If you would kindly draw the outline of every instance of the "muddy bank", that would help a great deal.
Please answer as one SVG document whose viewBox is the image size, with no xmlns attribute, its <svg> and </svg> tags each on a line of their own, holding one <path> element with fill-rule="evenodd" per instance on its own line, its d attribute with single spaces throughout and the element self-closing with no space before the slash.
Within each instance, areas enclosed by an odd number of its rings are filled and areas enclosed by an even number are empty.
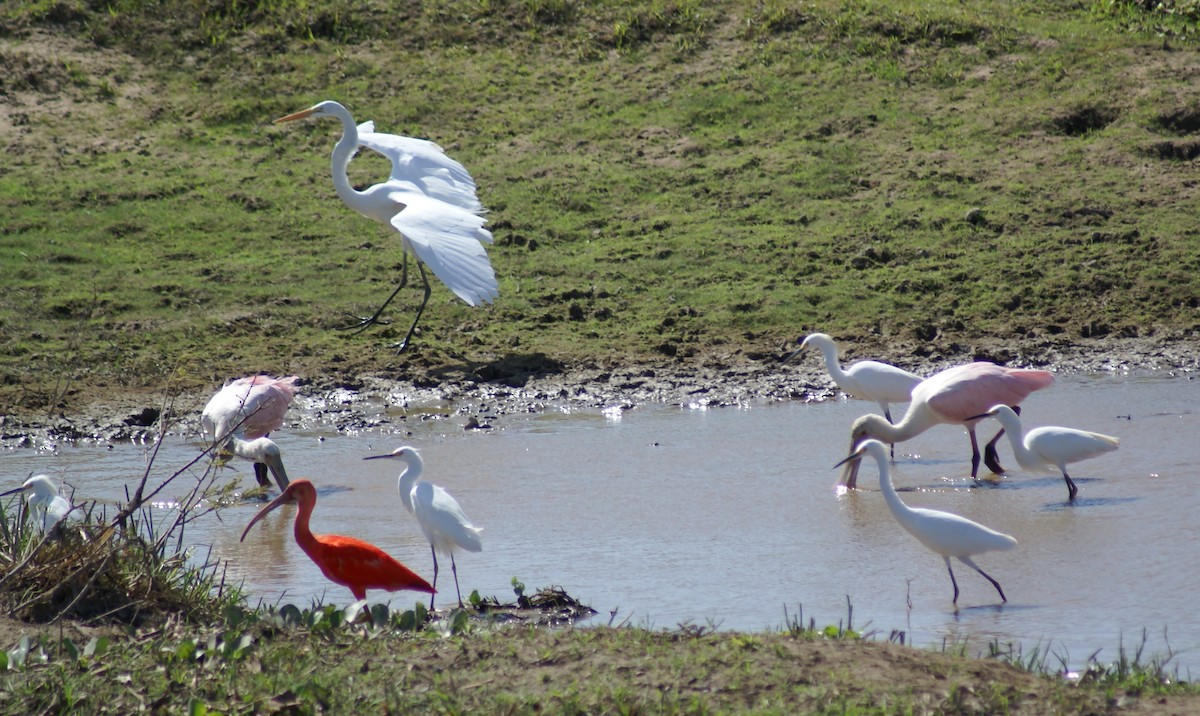
<svg viewBox="0 0 1200 716">
<path fill-rule="evenodd" d="M 505 415 L 557 409 L 631 409 L 650 403 L 715 407 L 779 400 L 821 401 L 837 395 L 816 351 L 781 364 L 791 345 L 770 352 L 713 354 L 687 363 L 666 361 L 611 365 L 564 366 L 545 358 L 506 359 L 461 372 L 423 370 L 407 379 L 368 375 L 353 381 L 330 381 L 302 376 L 301 394 L 289 415 L 289 424 L 349 431 L 394 428 L 397 422 L 425 415 L 448 416 L 460 421 L 464 429 L 488 429 Z M 843 347 L 843 362 L 878 357 L 924 375 L 969 360 L 990 360 L 1004 365 L 1040 367 L 1063 373 L 1162 370 L 1191 372 L 1200 370 L 1200 346 L 1194 338 L 1169 340 L 1123 339 L 1039 344 L 1016 349 L 999 341 L 983 341 L 936 350 L 917 345 L 893 345 L 877 353 Z M 153 440 L 160 430 L 170 434 L 199 435 L 199 413 L 211 393 L 168 395 L 147 391 L 116 395 L 98 394 L 82 397 L 80 409 L 51 415 L 10 415 L 0 417 L 0 445 L 9 448 L 51 448 L 62 441 L 105 443 Z"/>
</svg>

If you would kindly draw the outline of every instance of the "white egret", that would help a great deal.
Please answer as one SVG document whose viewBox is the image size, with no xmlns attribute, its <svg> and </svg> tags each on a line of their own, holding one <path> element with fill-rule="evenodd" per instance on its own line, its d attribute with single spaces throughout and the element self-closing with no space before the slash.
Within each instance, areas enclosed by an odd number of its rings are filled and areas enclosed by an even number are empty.
<svg viewBox="0 0 1200 716">
<path fill-rule="evenodd" d="M 1003 602 L 1007 601 L 1000 584 L 973 562 L 972 556 L 989 551 L 1006 550 L 1016 547 L 1016 539 L 953 513 L 930 509 L 909 507 L 900 498 L 892 484 L 887 453 L 882 442 L 868 439 L 836 467 L 849 462 L 860 462 L 863 456 L 869 454 L 878 464 L 881 490 L 890 511 L 897 522 L 927 548 L 942 556 L 951 578 L 954 591 L 953 603 L 957 604 L 959 588 L 949 559 L 953 557 L 980 573 L 996 588 Z"/>
<path fill-rule="evenodd" d="M 253 462 L 257 482 L 263 486 L 270 485 L 266 474 L 270 471 L 282 491 L 289 483 L 278 446 L 265 436 L 283 425 L 286 412 L 295 395 L 298 376 L 279 378 L 263 375 L 239 378 L 227 384 L 213 396 L 202 411 L 201 420 L 205 432 L 215 440 L 223 443 L 223 448 L 236 456 Z"/>
<path fill-rule="evenodd" d="M 441 487 L 419 480 L 423 470 L 423 460 L 413 447 L 403 446 L 388 454 L 372 456 L 363 459 L 399 459 L 405 466 L 398 479 L 398 489 L 403 503 L 407 510 L 415 516 L 424 535 L 430 544 L 434 567 L 433 585 L 436 589 L 439 568 L 437 558 L 438 550 L 450 556 L 459 605 L 463 607 L 454 558 L 454 551 L 459 548 L 472 552 L 482 551 L 481 528 L 474 526 L 466 516 L 457 501 Z M 433 597 L 431 597 L 429 610 L 433 610 Z"/>
<path fill-rule="evenodd" d="M 20 487 L 1 493 L 0 497 L 21 493 L 26 494 L 30 513 L 38 516 L 38 524 L 42 533 L 48 533 L 70 515 L 78 519 L 79 513 L 77 508 L 73 508 L 69 500 L 59 495 L 57 488 L 46 474 L 31 476 Z"/>
<path fill-rule="evenodd" d="M 499 294 L 497 281 L 483 244 L 492 242 L 491 232 L 484 228 L 483 209 L 476 196 L 474 180 L 460 163 L 446 156 L 442 148 L 433 142 L 374 132 L 373 122 L 356 126 L 352 115 L 342 104 L 326 100 L 304 110 L 274 120 L 278 123 L 328 115 L 341 121 L 343 134 L 333 149 L 331 167 L 335 191 L 348 207 L 401 233 L 403 258 L 401 282 L 374 314 L 349 327 L 361 330 L 380 322 L 379 317 L 407 282 L 408 252 L 414 252 L 425 292 L 413 322 L 403 340 L 395 345 L 402 353 L 407 347 L 432 292 L 423 266 L 427 265 L 454 294 L 471 306 L 492 302 Z M 388 180 L 358 192 L 349 182 L 346 169 L 361 144 L 390 158 L 393 172 Z"/>
<path fill-rule="evenodd" d="M 891 443 L 903 442 L 938 424 L 960 424 L 967 428 L 972 448 L 971 477 L 976 479 L 980 456 L 975 430 L 981 413 L 998 403 L 1016 406 L 1032 392 L 1053 384 L 1054 377 L 1049 371 L 1007 368 L 986 362 L 976 362 L 944 370 L 924 380 L 913 389 L 910 405 L 903 419 L 894 425 L 877 415 L 864 415 L 853 423 L 851 433 L 851 452 L 862 441 L 871 438 Z M 1002 430 L 986 446 L 985 464 L 996 473 L 1003 472 L 994 448 Z M 855 488 L 858 468 L 856 461 L 848 465 L 844 477 L 845 486 Z"/>
<path fill-rule="evenodd" d="M 1049 474 L 1059 471 L 1067 484 L 1070 502 L 1075 500 L 1078 488 L 1068 473 L 1066 465 L 1119 449 L 1119 438 L 1093 432 L 1055 426 L 1037 427 L 1024 434 L 1021 418 L 1013 409 L 1005 405 L 997 405 L 979 417 L 993 417 L 1004 427 L 1018 463 L 1025 470 L 1036 473 Z"/>
<path fill-rule="evenodd" d="M 843 392 L 852 397 L 877 403 L 889 422 L 894 422 L 890 413 L 890 404 L 909 402 L 914 387 L 923 380 L 920 376 L 892 365 L 872 360 L 858 361 L 845 370 L 839 365 L 837 344 L 825 333 L 813 333 L 799 341 L 799 348 L 784 358 L 784 362 L 789 361 L 810 346 L 817 348 L 822 352 L 827 371 L 830 377 Z"/>
<path fill-rule="evenodd" d="M 828 375 L 842 391 L 851 397 L 877 403 L 889 423 L 895 423 L 889 411 L 891 403 L 909 403 L 913 388 L 923 380 L 919 375 L 889 364 L 872 360 L 859 361 L 844 370 L 838 361 L 838 347 L 829 335 L 822 333 L 813 333 L 800 340 L 798 349 L 784 358 L 783 362 L 787 362 L 804 351 L 806 347 L 813 346 L 822 352 Z"/>
</svg>

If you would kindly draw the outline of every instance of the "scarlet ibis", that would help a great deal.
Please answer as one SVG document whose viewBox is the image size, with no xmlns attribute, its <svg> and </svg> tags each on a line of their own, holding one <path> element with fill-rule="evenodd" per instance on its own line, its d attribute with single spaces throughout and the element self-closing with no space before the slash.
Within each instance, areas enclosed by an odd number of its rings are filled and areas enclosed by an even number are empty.
<svg viewBox="0 0 1200 716">
<path fill-rule="evenodd" d="M 338 535 L 314 535 L 308 525 L 316 503 L 316 489 L 310 481 L 301 479 L 291 482 L 281 494 L 261 509 L 251 520 L 240 537 L 242 541 L 253 525 L 270 512 L 282 505 L 296 503 L 298 507 L 294 523 L 294 536 L 298 545 L 321 570 L 325 577 L 335 583 L 349 588 L 357 600 L 366 599 L 366 589 L 383 589 L 388 591 L 409 590 L 434 594 L 436 590 L 428 582 L 376 546 L 356 538 Z"/>
</svg>

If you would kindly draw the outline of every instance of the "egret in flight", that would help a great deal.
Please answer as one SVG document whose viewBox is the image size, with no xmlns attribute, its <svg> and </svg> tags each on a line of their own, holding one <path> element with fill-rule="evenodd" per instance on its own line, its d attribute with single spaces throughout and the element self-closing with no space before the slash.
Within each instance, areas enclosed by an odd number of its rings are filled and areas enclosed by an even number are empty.
<svg viewBox="0 0 1200 716">
<path fill-rule="evenodd" d="M 891 443 L 903 442 L 938 424 L 959 424 L 967 428 L 972 448 L 971 477 L 977 478 L 980 455 L 975 429 L 983 413 L 998 403 L 1016 406 L 1032 392 L 1051 385 L 1055 379 L 1049 371 L 1007 368 L 987 362 L 975 362 L 944 370 L 924 380 L 913 389 L 910 405 L 903 419 L 894 426 L 879 415 L 864 415 L 853 423 L 851 431 L 851 452 L 865 439 L 875 439 Z M 1002 431 L 987 444 L 986 465 L 997 474 L 1003 472 L 993 448 Z M 859 462 L 847 464 L 843 482 L 848 487 L 855 488 Z"/>
<path fill-rule="evenodd" d="M 363 459 L 398 459 L 405 465 L 398 479 L 398 489 L 403 503 L 407 510 L 415 516 L 424 535 L 431 547 L 434 569 L 433 585 L 436 589 L 439 568 L 437 558 L 438 551 L 450 555 L 459 606 L 463 607 L 454 557 L 454 550 L 461 549 L 472 552 L 482 551 L 481 528 L 474 526 L 467 517 L 456 500 L 441 487 L 424 481 L 419 481 L 423 471 L 423 460 L 414 448 L 406 446 L 387 454 L 372 456 Z M 429 609 L 433 610 L 432 596 Z"/>
<path fill-rule="evenodd" d="M 829 376 L 842 391 L 851 397 L 877 403 L 889 423 L 895 423 L 889 411 L 891 403 L 909 403 L 913 388 L 923 380 L 920 376 L 892 365 L 872 360 L 858 361 L 844 371 L 838 360 L 838 347 L 829 335 L 822 333 L 813 333 L 798 341 L 799 348 L 784 358 L 783 362 L 787 362 L 811 346 L 821 351 Z"/>
<path fill-rule="evenodd" d="M 70 515 L 78 516 L 78 512 L 67 499 L 59 495 L 57 488 L 49 477 L 43 474 L 30 477 L 20 487 L 1 493 L 0 498 L 21 492 L 27 496 L 28 506 L 31 515 L 38 515 L 39 530 L 44 534 L 49 532 Z"/>
<path fill-rule="evenodd" d="M 331 168 L 335 191 L 347 206 L 362 215 L 385 225 L 400 233 L 403 259 L 400 283 L 374 314 L 349 327 L 360 331 L 380 322 L 381 314 L 407 282 L 408 252 L 414 252 L 425 292 L 413 322 L 403 340 L 395 345 L 401 353 L 407 348 L 432 292 L 424 269 L 426 265 L 456 295 L 470 306 L 491 303 L 499 294 L 497 281 L 483 244 L 492 242 L 492 234 L 486 229 L 473 178 L 459 162 L 445 155 L 441 147 L 430 141 L 374 132 L 373 122 L 356 125 L 350 112 L 337 101 L 324 101 L 304 110 L 276 119 L 275 123 L 325 116 L 340 120 L 343 134 L 333 149 Z M 350 183 L 346 171 L 359 146 L 365 146 L 385 156 L 393 163 L 390 179 L 359 192 Z"/>
<path fill-rule="evenodd" d="M 241 542 L 253 526 L 268 513 L 284 504 L 298 504 L 294 525 L 294 536 L 298 545 L 320 569 L 326 578 L 351 590 L 356 600 L 365 600 L 367 589 L 383 589 L 388 591 L 409 590 L 433 594 L 435 590 L 428 582 L 376 546 L 356 538 L 337 535 L 314 535 L 308 525 L 316 503 L 316 489 L 310 481 L 301 479 L 291 482 L 281 494 L 257 513 L 247 525 L 241 536 Z"/>
<path fill-rule="evenodd" d="M 887 453 L 882 443 L 875 440 L 867 440 L 835 468 L 845 463 L 860 462 L 864 455 L 870 455 L 878 464 L 881 490 L 888 507 L 896 521 L 927 548 L 942 556 L 951 578 L 954 591 L 953 603 L 957 604 L 959 590 L 950 561 L 951 556 L 972 568 L 991 582 L 998 592 L 1003 602 L 1007 601 L 1000 584 L 971 560 L 974 555 L 990 551 L 1013 549 L 1017 544 L 1016 539 L 953 513 L 930 509 L 909 507 L 900 498 L 892 484 Z"/>
<path fill-rule="evenodd" d="M 1056 426 L 1037 427 L 1024 434 L 1021 418 L 1014 410 L 1005 405 L 997 405 L 979 418 L 993 417 L 1004 427 L 1018 463 L 1027 471 L 1045 474 L 1059 472 L 1065 480 L 1069 494 L 1069 501 L 1075 501 L 1078 489 L 1067 471 L 1067 464 L 1080 461 L 1119 449 L 1119 438 L 1092 432 Z"/>
<path fill-rule="evenodd" d="M 223 448 L 236 456 L 253 462 L 257 482 L 263 486 L 269 485 L 267 474 L 270 470 L 281 490 L 289 486 L 279 447 L 266 436 L 283 425 L 285 414 L 295 394 L 298 376 L 279 378 L 263 375 L 239 378 L 227 384 L 213 396 L 202 411 L 201 422 L 205 432 L 215 440 L 223 443 Z"/>
</svg>

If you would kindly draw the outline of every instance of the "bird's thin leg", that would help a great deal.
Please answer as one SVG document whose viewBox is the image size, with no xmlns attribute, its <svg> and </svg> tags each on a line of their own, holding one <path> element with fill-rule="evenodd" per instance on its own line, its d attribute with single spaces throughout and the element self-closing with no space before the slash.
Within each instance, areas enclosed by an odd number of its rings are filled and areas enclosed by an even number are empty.
<svg viewBox="0 0 1200 716">
<path fill-rule="evenodd" d="M 973 427 L 968 429 L 969 436 L 972 448 L 971 469 L 971 477 L 973 480 L 977 479 L 977 473 L 980 462 L 980 452 L 978 446 L 976 434 Z"/>
<path fill-rule="evenodd" d="M 389 322 L 380 320 L 380 316 L 386 308 L 396 296 L 407 284 L 407 275 L 408 255 L 407 248 L 403 252 L 401 279 L 399 284 L 392 293 L 378 309 L 369 317 L 354 317 L 359 318 L 358 322 L 344 328 L 341 330 L 350 330 L 354 332 L 350 335 L 356 335 L 362 332 L 372 325 L 384 325 Z"/>
<path fill-rule="evenodd" d="M 452 567 L 452 571 L 454 578 L 456 588 L 456 592 L 460 609 L 464 607 L 461 597 L 461 590 L 460 592 L 457 576 L 456 564 L 452 553 L 451 552 Z"/>
<path fill-rule="evenodd" d="M 434 573 L 433 582 L 433 586 L 435 593 L 430 595 L 430 604 L 429 611 L 434 612 L 434 601 L 436 594 L 436 586 L 439 568 L 436 553 L 436 549 L 431 543 L 431 551 L 433 558 Z"/>
<path fill-rule="evenodd" d="M 1077 486 L 1065 470 L 1063 472 L 1064 481 L 1065 479 L 1069 492 L 1069 501 L 1074 501 L 1077 493 Z"/>
<path fill-rule="evenodd" d="M 985 447 L 984 456 L 984 463 L 994 474 L 1004 474 L 1005 471 L 1000 464 L 997 450 L 995 446 L 1003 435 L 1005 431 L 1002 427 Z M 1020 413 L 1020 406 L 1010 406 L 1019 417 Z"/>
<path fill-rule="evenodd" d="M 883 407 L 884 415 L 887 420 L 890 424 L 895 424 L 890 413 L 890 408 L 885 404 Z M 889 443 L 890 453 L 890 458 L 893 463 L 894 461 L 894 443 Z"/>
<path fill-rule="evenodd" d="M 422 303 L 418 309 L 413 322 L 405 337 L 401 342 L 393 344 L 391 347 L 397 348 L 397 354 L 403 353 L 406 349 L 422 315 L 428 301 L 431 295 L 431 286 L 427 278 L 422 262 L 418 260 L 417 262 L 418 269 L 424 285 L 424 293 Z"/>
<path fill-rule="evenodd" d="M 267 465 L 256 462 L 253 464 L 256 480 L 259 485 L 263 487 L 269 487 L 270 483 Z"/>
<path fill-rule="evenodd" d="M 954 595 L 952 603 L 956 605 L 959 594 L 959 588 L 956 581 L 955 575 L 954 575 L 949 557 L 943 557 L 943 558 L 951 579 L 954 591 Z"/>
<path fill-rule="evenodd" d="M 959 557 L 958 559 L 974 569 L 988 580 L 997 590 L 1003 602 L 1006 603 L 1007 601 L 1006 597 L 999 583 L 975 564 L 969 557 Z"/>
</svg>

